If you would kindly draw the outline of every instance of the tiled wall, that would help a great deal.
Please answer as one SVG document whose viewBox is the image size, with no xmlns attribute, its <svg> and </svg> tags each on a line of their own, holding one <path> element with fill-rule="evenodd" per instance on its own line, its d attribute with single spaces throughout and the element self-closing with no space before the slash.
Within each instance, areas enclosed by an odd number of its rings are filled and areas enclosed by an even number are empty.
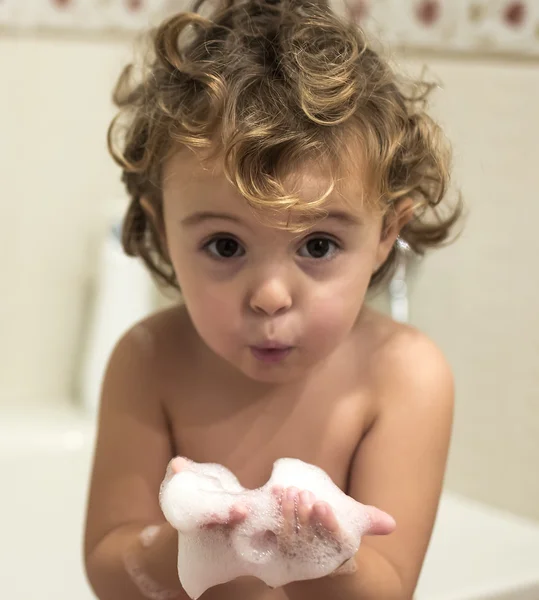
<svg viewBox="0 0 539 600">
<path fill-rule="evenodd" d="M 439 58 L 428 60 L 431 70 L 446 86 L 436 94 L 435 110 L 455 143 L 456 177 L 470 206 L 468 228 L 459 243 L 428 258 L 419 268 L 419 277 L 411 283 L 411 319 L 442 346 L 454 367 L 457 379 L 458 399 L 448 486 L 539 519 L 539 319 L 538 314 L 539 280 L 537 267 L 539 207 L 537 168 L 539 160 L 539 64 L 531 62 Z M 0 69 L 3 92 L 0 96 L 0 170 L 2 174 L 0 256 L 2 277 L 0 303 L 0 404 L 56 403 L 72 397 L 81 336 L 87 316 L 84 310 L 88 282 L 96 263 L 96 245 L 104 226 L 106 209 L 121 195 L 116 169 L 105 152 L 105 129 L 113 113 L 109 100 L 114 77 L 130 52 L 126 40 L 77 40 L 68 36 L 17 37 L 13 35 L 0 38 Z M 419 68 L 421 61 L 416 58 L 405 63 L 412 71 Z"/>
<path fill-rule="evenodd" d="M 417 47 L 445 49 L 452 51 L 480 50 L 487 52 L 539 55 L 539 6 L 535 0 L 329 0 L 338 11 L 346 10 L 363 26 L 393 45 L 400 44 Z M 170 14 L 193 6 L 192 0 L 1 0 L 0 5 L 0 26 L 14 27 L 22 30 L 55 29 L 86 31 L 117 31 L 138 30 L 150 23 L 157 23 Z"/>
<path fill-rule="evenodd" d="M 539 212 L 539 63 L 457 62 L 437 59 L 429 64 L 442 79 L 446 89 L 438 93 L 435 109 L 455 145 L 456 178 L 468 203 L 469 216 L 464 235 L 454 246 L 432 255 L 425 262 L 413 287 L 411 305 L 412 321 L 435 338 L 450 358 L 456 374 L 458 396 L 454 436 L 448 484 L 472 495 L 539 518 L 539 314 L 537 299 L 539 294 L 539 238 L 538 234 Z"/>
<path fill-rule="evenodd" d="M 106 207 L 121 191 L 115 168 L 105 152 L 105 130 L 112 113 L 110 91 L 113 79 L 121 63 L 120 56 L 128 56 L 122 44 L 75 41 L 68 39 L 3 37 L 0 41 L 0 71 L 2 83 L 0 98 L 0 170 L 2 174 L 0 257 L 2 278 L 0 304 L 0 402 L 19 402 L 34 399 L 45 402 L 56 402 L 71 395 L 77 348 L 84 321 L 82 310 L 95 254 L 94 249 Z"/>
</svg>

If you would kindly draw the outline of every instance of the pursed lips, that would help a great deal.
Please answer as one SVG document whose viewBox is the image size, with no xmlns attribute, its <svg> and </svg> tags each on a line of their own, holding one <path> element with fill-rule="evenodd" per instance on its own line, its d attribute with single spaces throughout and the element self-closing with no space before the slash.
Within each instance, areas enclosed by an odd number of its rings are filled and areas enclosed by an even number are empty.
<svg viewBox="0 0 539 600">
<path fill-rule="evenodd" d="M 284 360 L 293 349 L 294 347 L 275 342 L 266 342 L 262 344 L 254 346 L 249 346 L 254 357 L 258 360 L 265 363 L 276 363 Z"/>
</svg>

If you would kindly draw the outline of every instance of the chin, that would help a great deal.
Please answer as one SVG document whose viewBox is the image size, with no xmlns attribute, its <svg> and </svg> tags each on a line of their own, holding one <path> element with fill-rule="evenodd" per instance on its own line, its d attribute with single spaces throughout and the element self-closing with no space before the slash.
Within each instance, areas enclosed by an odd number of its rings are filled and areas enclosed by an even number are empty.
<svg viewBox="0 0 539 600">
<path fill-rule="evenodd" d="M 319 360 L 306 364 L 305 357 L 300 363 L 297 356 L 291 356 L 281 362 L 271 364 L 261 362 L 249 354 L 248 356 L 244 356 L 237 362 L 232 362 L 233 365 L 247 377 L 252 380 L 262 383 L 275 384 L 285 384 L 299 381 L 311 372 L 319 363 Z"/>
<path fill-rule="evenodd" d="M 252 380 L 260 383 L 273 384 L 284 384 L 291 383 L 300 379 L 306 372 L 295 368 L 283 368 L 279 369 L 271 368 L 240 368 L 239 370 L 247 377 Z"/>
</svg>

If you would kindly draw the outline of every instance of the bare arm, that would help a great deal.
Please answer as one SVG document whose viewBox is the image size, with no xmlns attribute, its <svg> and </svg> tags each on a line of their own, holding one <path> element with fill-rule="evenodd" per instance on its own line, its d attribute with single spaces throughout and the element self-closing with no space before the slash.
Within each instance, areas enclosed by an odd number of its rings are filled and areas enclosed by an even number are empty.
<svg viewBox="0 0 539 600">
<path fill-rule="evenodd" d="M 144 598 L 125 569 L 126 556 L 132 556 L 149 576 L 165 588 L 181 591 L 176 572 L 177 534 L 164 520 L 158 504 L 158 491 L 168 462 L 172 455 L 166 421 L 159 395 L 159 379 L 151 336 L 145 326 L 139 325 L 122 338 L 113 353 L 105 377 L 102 393 L 98 434 L 89 497 L 84 548 L 87 576 L 97 596 L 103 600 L 139 599 Z M 148 525 L 163 525 L 154 543 L 145 548 L 139 539 L 140 532 Z"/>
<path fill-rule="evenodd" d="M 451 432 L 454 396 L 452 375 L 443 357 L 434 345 L 420 334 L 406 333 L 406 339 L 394 341 L 386 359 L 380 361 L 380 413 L 374 424 L 360 444 L 353 462 L 349 494 L 364 504 L 376 506 L 395 517 L 397 529 L 388 536 L 365 536 L 355 558 L 357 569 L 354 573 L 287 585 L 287 594 L 291 600 L 320 600 L 330 598 L 338 600 L 410 600 L 413 596 L 433 527 L 442 487 Z"/>
<path fill-rule="evenodd" d="M 178 533 L 165 520 L 159 505 L 159 489 L 174 450 L 171 446 L 169 428 L 160 394 L 160 383 L 163 379 L 152 339 L 146 326 L 138 326 L 125 335 L 114 350 L 105 377 L 102 393 L 98 434 L 88 504 L 84 549 L 87 577 L 99 600 L 189 600 L 179 581 L 177 569 Z M 257 600 L 268 592 L 261 583 L 251 578 L 241 578 L 209 590 L 204 596 L 205 600 L 235 600 L 242 597 Z M 150 543 L 141 540 L 141 533 L 150 526 L 160 526 Z M 135 583 L 134 569 L 142 579 Z"/>
</svg>

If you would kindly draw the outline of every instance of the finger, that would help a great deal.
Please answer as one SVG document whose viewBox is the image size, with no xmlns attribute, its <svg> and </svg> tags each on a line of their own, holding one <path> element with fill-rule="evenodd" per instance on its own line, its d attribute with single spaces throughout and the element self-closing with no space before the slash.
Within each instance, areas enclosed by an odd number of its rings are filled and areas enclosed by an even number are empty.
<svg viewBox="0 0 539 600">
<path fill-rule="evenodd" d="M 370 521 L 370 525 L 368 529 L 365 533 L 365 535 L 387 535 L 393 532 L 396 527 L 396 523 L 393 517 L 383 511 L 372 506 L 365 506 L 366 511 Z"/>
<path fill-rule="evenodd" d="M 242 504 L 236 504 L 231 507 L 227 516 L 220 516 L 214 513 L 210 514 L 206 522 L 203 526 L 204 528 L 209 529 L 221 526 L 232 527 L 242 522 L 246 519 L 248 512 L 247 507 Z"/>
<path fill-rule="evenodd" d="M 211 513 L 208 517 L 205 523 L 200 526 L 204 529 L 212 529 L 221 526 L 223 526 L 228 520 L 214 513 Z"/>
<path fill-rule="evenodd" d="M 229 514 L 229 517 L 226 524 L 232 526 L 236 525 L 242 522 L 247 518 L 248 512 L 247 507 L 242 504 L 238 504 L 231 507 Z"/>
<path fill-rule="evenodd" d="M 277 499 L 278 505 L 279 506 L 281 506 L 284 489 L 282 486 L 278 485 L 274 485 L 271 489 L 272 493 L 275 497 Z"/>
<path fill-rule="evenodd" d="M 171 479 L 184 468 L 188 461 L 180 457 L 176 457 L 168 462 L 164 478 L 161 485 L 162 487 L 166 486 Z"/>
<path fill-rule="evenodd" d="M 183 470 L 188 466 L 189 462 L 188 460 L 182 457 L 176 457 L 170 461 L 169 466 L 171 470 L 174 474 L 180 473 Z"/>
<path fill-rule="evenodd" d="M 296 512 L 297 495 L 299 491 L 296 487 L 291 487 L 286 489 L 283 495 L 281 509 L 282 507 L 282 514 L 284 521 L 284 535 L 295 533 L 297 529 Z"/>
<path fill-rule="evenodd" d="M 326 530 L 333 534 L 338 534 L 340 530 L 339 524 L 331 507 L 325 502 L 320 501 L 315 503 L 313 507 L 313 513 L 312 518 L 315 523 L 319 523 Z"/>
<path fill-rule="evenodd" d="M 312 510 L 313 505 L 315 500 L 315 497 L 313 493 L 307 490 L 304 490 L 300 492 L 298 500 L 298 523 L 300 527 L 308 525 L 310 521 Z"/>
</svg>

